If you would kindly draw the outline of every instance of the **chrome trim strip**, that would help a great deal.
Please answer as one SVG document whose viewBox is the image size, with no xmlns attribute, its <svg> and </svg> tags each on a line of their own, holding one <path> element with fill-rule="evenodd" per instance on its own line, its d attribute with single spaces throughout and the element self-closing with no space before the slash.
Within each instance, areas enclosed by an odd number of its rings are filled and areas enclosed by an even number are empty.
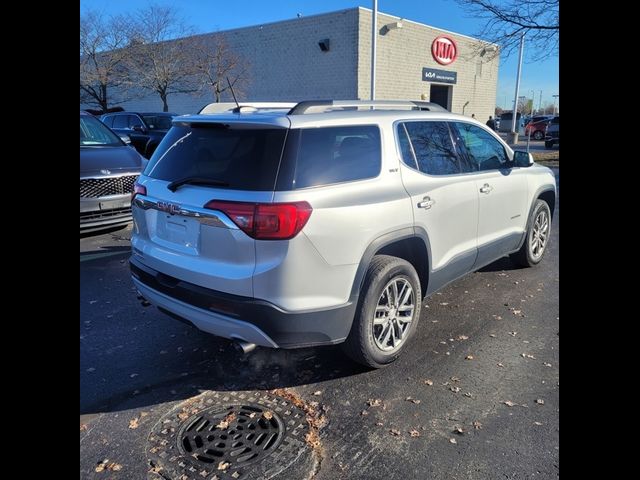
<svg viewBox="0 0 640 480">
<path fill-rule="evenodd" d="M 239 227 L 236 225 L 224 215 L 217 213 L 217 211 L 196 207 L 180 205 L 178 209 L 169 212 L 159 207 L 158 203 L 172 203 L 170 202 L 165 202 L 155 198 L 138 194 L 133 201 L 134 205 L 144 210 L 154 209 L 160 212 L 172 215 L 178 215 L 198 220 L 201 224 L 218 227 L 222 227 L 239 231 Z"/>
<path fill-rule="evenodd" d="M 87 176 L 81 176 L 79 180 L 99 180 L 104 179 L 124 177 L 131 176 L 138 176 L 142 173 L 139 171 L 137 172 L 122 172 L 112 173 L 108 175 L 99 174 Z"/>
</svg>

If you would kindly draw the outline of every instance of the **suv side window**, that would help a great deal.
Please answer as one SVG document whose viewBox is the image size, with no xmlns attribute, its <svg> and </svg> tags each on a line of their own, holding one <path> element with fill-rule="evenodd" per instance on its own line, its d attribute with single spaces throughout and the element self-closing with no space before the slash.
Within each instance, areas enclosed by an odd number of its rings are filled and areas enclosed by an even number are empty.
<svg viewBox="0 0 640 480">
<path fill-rule="evenodd" d="M 113 116 L 106 116 L 108 117 L 104 117 L 104 118 L 102 121 L 104 124 L 111 128 L 113 128 Z"/>
<path fill-rule="evenodd" d="M 113 128 L 120 129 L 127 129 L 128 127 L 128 115 L 114 115 L 113 118 Z"/>
<path fill-rule="evenodd" d="M 509 164 L 509 159 L 502 144 L 489 133 L 480 127 L 467 123 L 455 122 L 459 135 L 459 139 L 465 149 L 472 171 L 481 171 L 508 168 Z"/>
<path fill-rule="evenodd" d="M 352 126 L 309 128 L 290 131 L 288 143 L 297 143 L 297 153 L 295 157 L 295 171 L 292 182 L 294 189 L 353 181 L 376 177 L 380 173 L 381 165 L 381 144 L 379 127 L 370 125 Z"/>
<path fill-rule="evenodd" d="M 142 122 L 138 116 L 136 115 L 129 115 L 129 128 L 133 129 L 134 126 L 139 126 L 144 128 L 144 126 Z"/>
<path fill-rule="evenodd" d="M 417 121 L 415 122 L 405 122 L 398 125 L 401 148 L 404 163 L 413 168 L 417 167 L 420 172 L 431 175 L 448 175 L 461 173 L 461 168 L 451 138 L 447 123 L 440 121 Z M 405 128 L 409 138 L 407 140 L 403 131 Z M 408 148 L 402 144 L 408 140 Z"/>
</svg>

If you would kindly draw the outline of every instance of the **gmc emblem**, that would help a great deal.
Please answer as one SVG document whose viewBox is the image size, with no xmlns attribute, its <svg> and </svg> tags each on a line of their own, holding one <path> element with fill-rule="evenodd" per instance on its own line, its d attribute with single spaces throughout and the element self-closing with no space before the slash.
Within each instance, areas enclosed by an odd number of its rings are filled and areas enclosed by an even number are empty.
<svg viewBox="0 0 640 480">
<path fill-rule="evenodd" d="M 169 213 L 169 214 L 173 215 L 179 213 L 181 209 L 179 205 L 166 202 L 161 202 L 160 200 L 157 204 L 157 206 L 158 210 Z"/>
</svg>

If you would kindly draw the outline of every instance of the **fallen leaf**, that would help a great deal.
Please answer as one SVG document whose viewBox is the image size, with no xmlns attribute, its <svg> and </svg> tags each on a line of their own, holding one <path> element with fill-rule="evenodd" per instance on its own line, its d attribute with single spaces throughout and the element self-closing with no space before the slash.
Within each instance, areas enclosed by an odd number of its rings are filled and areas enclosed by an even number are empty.
<svg viewBox="0 0 640 480">
<path fill-rule="evenodd" d="M 481 429 L 482 427 L 482 426 L 481 422 L 477 421 L 474 421 L 472 425 L 473 425 L 474 429 Z"/>
<path fill-rule="evenodd" d="M 440 305 L 444 306 L 448 305 L 448 302 L 441 302 Z"/>
<path fill-rule="evenodd" d="M 464 392 L 464 396 L 470 398 L 472 398 L 472 394 L 469 392 L 465 393 Z"/>
<path fill-rule="evenodd" d="M 446 345 L 448 343 L 445 341 L 440 341 L 440 344 L 442 344 Z"/>
<path fill-rule="evenodd" d="M 262 416 L 266 419 L 269 420 L 270 420 L 274 417 L 273 416 L 272 412 L 268 411 L 264 411 Z"/>
<path fill-rule="evenodd" d="M 376 422 L 376 424 L 374 425 L 378 426 L 382 426 L 385 424 L 381 422 Z"/>
<path fill-rule="evenodd" d="M 420 437 L 420 432 L 414 429 L 414 430 L 409 431 L 411 437 Z"/>
<path fill-rule="evenodd" d="M 381 405 L 382 403 L 383 402 L 379 399 L 371 399 L 367 401 L 367 405 L 371 407 L 376 407 Z"/>
<path fill-rule="evenodd" d="M 475 358 L 471 355 L 468 355 L 464 358 L 467 360 L 472 360 Z"/>
<path fill-rule="evenodd" d="M 189 414 L 187 412 L 183 411 L 179 413 L 177 415 L 180 420 L 186 420 L 189 416 Z"/>
<path fill-rule="evenodd" d="M 501 363 L 497 363 L 497 366 L 499 367 L 503 367 L 505 366 Z"/>
<path fill-rule="evenodd" d="M 460 335 L 456 338 L 459 340 L 466 340 L 470 337 L 464 335 Z"/>
<path fill-rule="evenodd" d="M 318 396 L 322 394 L 322 391 L 319 390 L 314 392 L 313 393 L 314 396 Z"/>
<path fill-rule="evenodd" d="M 453 376 L 449 378 L 451 379 L 450 380 L 454 382 L 458 382 L 460 379 L 459 377 Z"/>
<path fill-rule="evenodd" d="M 455 438 L 451 438 L 450 437 L 449 442 L 453 444 L 457 444 L 457 442 Z"/>
<path fill-rule="evenodd" d="M 84 431 L 87 430 L 88 427 L 87 424 L 80 424 L 80 431 Z"/>
<path fill-rule="evenodd" d="M 399 430 L 395 429 L 390 429 L 390 433 L 395 436 L 400 436 L 401 434 L 401 432 Z"/>
<path fill-rule="evenodd" d="M 248 417 L 250 418 L 254 418 L 256 414 L 257 413 L 253 412 L 249 414 Z"/>
<path fill-rule="evenodd" d="M 509 401 L 504 401 L 503 403 L 508 406 L 510 407 L 514 407 L 512 406 L 517 405 L 513 402 L 508 400 Z"/>
<path fill-rule="evenodd" d="M 490 337 L 494 338 L 497 336 L 494 334 L 489 334 Z"/>
<path fill-rule="evenodd" d="M 494 317 L 498 320 L 502 320 L 502 317 L 498 315 L 499 316 L 496 316 Z"/>
<path fill-rule="evenodd" d="M 548 363 L 547 364 L 546 362 L 542 364 L 546 367 L 552 367 L 552 364 Z"/>
<path fill-rule="evenodd" d="M 458 393 L 461 389 L 461 388 L 456 386 L 452 386 L 451 388 L 450 386 L 450 390 L 455 393 Z"/>
<path fill-rule="evenodd" d="M 524 358 L 536 359 L 534 358 L 536 357 L 530 354 L 523 353 L 520 355 Z"/>
<path fill-rule="evenodd" d="M 461 434 L 465 433 L 464 432 L 462 428 L 458 426 L 457 425 L 454 429 L 454 433 Z"/>
<path fill-rule="evenodd" d="M 433 385 L 433 381 L 429 379 L 425 380 L 424 379 L 424 383 L 428 385 L 428 386 L 432 386 Z"/>
<path fill-rule="evenodd" d="M 217 469 L 223 471 L 229 468 L 230 464 L 231 463 L 227 462 L 221 461 L 218 465 Z"/>
<path fill-rule="evenodd" d="M 134 378 L 140 374 L 135 373 L 131 373 L 133 374 L 130 374 L 130 378 Z"/>
<path fill-rule="evenodd" d="M 421 401 L 417 399 L 415 399 L 411 397 L 407 397 L 405 400 L 415 404 L 419 404 Z"/>
<path fill-rule="evenodd" d="M 97 303 L 97 300 L 91 300 L 90 299 L 89 304 L 93 304 Z"/>
<path fill-rule="evenodd" d="M 521 310 L 515 310 L 515 309 L 512 311 L 514 315 L 518 315 L 521 314 Z"/>
<path fill-rule="evenodd" d="M 514 331 L 510 332 L 509 333 L 508 331 L 509 335 L 514 336 L 516 336 L 518 332 Z"/>
<path fill-rule="evenodd" d="M 444 353 L 447 355 L 450 355 L 450 352 L 448 351 Z"/>
<path fill-rule="evenodd" d="M 135 419 L 130 420 L 129 425 L 129 429 L 134 429 L 138 428 L 139 424 L 139 419 L 137 418 L 133 418 Z"/>
<path fill-rule="evenodd" d="M 230 413 L 218 424 L 215 427 L 223 430 L 228 428 L 230 423 L 236 418 L 236 414 L 234 413 Z M 269 413 L 271 412 L 264 412 L 263 415 L 268 421 L 271 417 L 267 417 L 267 413 L 271 414 Z"/>
<path fill-rule="evenodd" d="M 364 416 L 368 415 L 368 411 L 367 410 L 363 410 L 361 413 L 362 416 Z"/>
<path fill-rule="evenodd" d="M 536 403 L 540 405 L 544 405 L 544 403 L 545 403 L 543 399 L 536 399 L 535 402 Z"/>
<path fill-rule="evenodd" d="M 199 472 L 200 476 L 205 477 L 208 475 L 208 471 L 205 469 L 203 469 L 203 470 Z"/>
<path fill-rule="evenodd" d="M 238 477 L 239 479 L 240 473 L 239 475 L 238 471 L 236 471 L 232 474 L 231 475 L 232 477 L 237 479 Z"/>
<path fill-rule="evenodd" d="M 542 426 L 543 424 L 543 423 L 537 421 L 533 422 L 535 424 L 533 425 Z"/>
</svg>

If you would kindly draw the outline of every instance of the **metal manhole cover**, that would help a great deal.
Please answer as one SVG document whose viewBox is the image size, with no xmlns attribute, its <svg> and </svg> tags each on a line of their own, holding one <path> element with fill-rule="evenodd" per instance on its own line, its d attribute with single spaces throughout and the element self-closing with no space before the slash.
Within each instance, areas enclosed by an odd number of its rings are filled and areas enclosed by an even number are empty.
<svg viewBox="0 0 640 480">
<path fill-rule="evenodd" d="M 286 399 L 268 393 L 251 391 L 253 392 L 207 392 L 179 404 L 159 420 L 150 433 L 147 453 L 151 468 L 148 479 L 163 478 L 181 480 L 271 479 L 286 471 L 282 478 L 304 478 L 315 466 L 311 448 L 304 439 L 309 430 L 305 413 Z"/>
<path fill-rule="evenodd" d="M 257 404 L 232 405 L 221 407 L 211 407 L 191 417 L 182 427 L 179 434 L 179 448 L 183 454 L 190 455 L 205 464 L 228 462 L 237 466 L 243 466 L 259 461 L 277 448 L 284 438 L 285 426 L 279 415 L 270 409 Z"/>
</svg>

